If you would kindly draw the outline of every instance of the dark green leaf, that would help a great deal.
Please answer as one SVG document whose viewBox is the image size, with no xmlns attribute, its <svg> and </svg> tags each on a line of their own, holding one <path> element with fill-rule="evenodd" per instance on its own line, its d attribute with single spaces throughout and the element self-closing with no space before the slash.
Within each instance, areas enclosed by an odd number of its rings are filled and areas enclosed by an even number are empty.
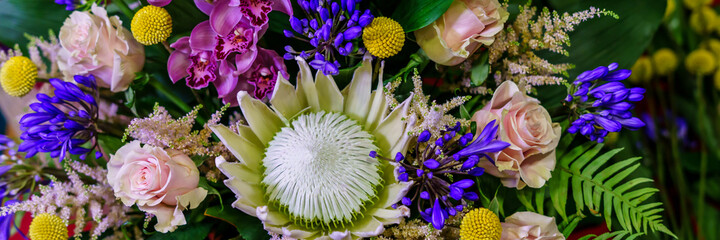
<svg viewBox="0 0 720 240">
<path fill-rule="evenodd" d="M 23 46 L 29 41 L 24 37 L 24 33 L 36 36 L 46 36 L 49 30 L 53 30 L 57 34 L 65 19 L 71 12 L 65 11 L 63 6 L 51 2 L 46 0 L 4 0 L 0 2 L 0 19 L 2 19 L 2 24 L 0 24 L 0 40 L 4 45 L 11 46 L 17 43 Z"/>
<path fill-rule="evenodd" d="M 148 240 L 190 240 L 205 239 L 208 235 L 211 229 L 212 225 L 211 223 L 202 223 L 192 224 L 192 223 L 180 227 L 176 230 L 172 232 L 166 233 L 156 233 L 151 236 Z"/>
<path fill-rule="evenodd" d="M 450 6 L 453 1 L 451 0 L 402 0 L 397 6 L 403 6 L 393 13 L 392 18 L 401 24 L 405 32 L 411 32 L 424 27 L 430 24 L 440 17 Z"/>
<path fill-rule="evenodd" d="M 207 209 L 206 208 L 205 215 L 225 221 L 236 227 L 237 230 L 244 239 L 268 239 L 270 237 L 264 229 L 262 224 L 256 217 L 250 216 L 234 208 L 228 204 L 221 206 L 214 206 Z"/>
<path fill-rule="evenodd" d="M 470 119 L 471 116 L 470 115 L 467 110 L 464 106 L 465 105 L 461 105 L 460 108 L 460 114 L 461 118 L 466 119 Z"/>
<path fill-rule="evenodd" d="M 200 187 L 207 190 L 208 192 L 208 194 L 216 195 L 218 198 L 221 205 L 220 207 L 221 207 L 220 211 L 222 211 L 224 210 L 222 205 L 223 203 L 222 197 L 218 190 L 214 187 L 210 185 L 207 179 L 203 177 L 202 176 L 199 180 L 198 187 Z"/>
<path fill-rule="evenodd" d="M 556 54 L 547 59 L 554 63 L 569 62 L 575 64 L 576 68 L 570 71 L 570 76 L 576 76 L 581 72 L 603 65 L 607 65 L 613 62 L 618 62 L 621 68 L 630 68 L 650 43 L 655 32 L 660 25 L 664 14 L 666 1 L 650 0 L 635 0 L 631 1 L 621 0 L 585 1 L 579 0 L 549 0 L 555 10 L 561 13 L 581 11 L 593 6 L 597 8 L 610 10 L 619 15 L 619 20 L 608 16 L 590 20 L 579 25 L 574 32 L 570 33 L 571 46 L 567 48 L 570 54 L 569 58 Z"/>
<path fill-rule="evenodd" d="M 116 137 L 110 135 L 104 134 L 99 134 L 98 137 L 99 145 L 102 147 L 106 154 L 114 154 L 118 149 L 124 145 L 124 144 L 121 140 Z"/>
<path fill-rule="evenodd" d="M 479 60 L 474 62 L 476 64 L 472 67 L 471 72 L 471 77 L 470 75 L 472 86 L 479 86 L 483 84 L 487 78 L 489 74 L 490 64 L 489 66 L 488 58 L 489 56 L 488 51 L 484 51 L 486 52 L 483 52 Z"/>
</svg>

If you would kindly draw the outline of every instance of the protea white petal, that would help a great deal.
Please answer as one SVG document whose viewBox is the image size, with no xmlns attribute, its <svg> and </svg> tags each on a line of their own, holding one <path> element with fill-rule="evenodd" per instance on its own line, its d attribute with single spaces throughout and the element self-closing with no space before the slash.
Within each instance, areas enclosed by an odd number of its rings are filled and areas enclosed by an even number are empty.
<svg viewBox="0 0 720 240">
<path fill-rule="evenodd" d="M 259 219 L 263 222 L 273 225 L 284 225 L 290 222 L 290 219 L 289 219 L 283 214 L 279 212 L 270 210 L 271 209 L 267 206 L 261 206 L 256 208 L 256 214 L 258 218 Z"/>
<path fill-rule="evenodd" d="M 316 74 L 316 79 L 315 86 L 317 90 L 318 94 L 318 98 L 320 105 L 320 109 L 327 112 L 342 112 L 343 108 L 344 98 L 340 92 L 335 82 L 331 76 L 325 76 L 320 70 Z"/>
<path fill-rule="evenodd" d="M 370 214 L 375 217 L 384 224 L 397 224 L 404 218 L 409 216 L 410 210 L 407 206 L 399 206 L 395 209 L 377 208 L 371 210 Z"/>
<path fill-rule="evenodd" d="M 297 78 L 297 92 L 298 96 L 304 97 L 308 106 L 310 106 L 312 111 L 320 111 L 320 104 L 317 90 L 314 83 L 312 74 L 308 64 L 302 58 L 298 58 L 298 64 L 300 71 Z"/>
<path fill-rule="evenodd" d="M 382 119 L 386 117 L 388 109 L 388 105 L 385 98 L 385 94 L 383 88 L 382 81 L 379 81 L 377 89 L 372 93 L 371 98 L 372 100 L 370 110 L 369 110 L 365 124 L 365 129 L 368 131 L 373 131 L 378 126 Z"/>
<path fill-rule="evenodd" d="M 245 91 L 240 91 L 238 94 L 238 101 L 244 116 L 250 127 L 261 142 L 266 145 L 271 140 L 275 133 L 279 131 L 284 124 L 280 118 L 273 112 L 263 102 L 252 97 Z"/>
<path fill-rule="evenodd" d="M 352 81 L 348 86 L 347 96 L 344 108 L 345 113 L 353 119 L 359 121 L 364 122 L 368 114 L 371 91 L 372 75 L 371 58 L 366 57 L 363 62 L 362 65 L 355 70 Z"/>
<path fill-rule="evenodd" d="M 389 154 L 389 156 L 393 156 L 396 154 L 390 151 L 391 149 L 399 139 L 400 140 L 402 136 L 405 131 L 405 125 L 404 121 L 408 113 L 409 107 L 410 98 L 409 98 L 401 104 L 386 117 L 372 133 L 377 137 L 377 141 L 378 145 L 384 154 Z"/>
<path fill-rule="evenodd" d="M 263 154 L 262 149 L 250 141 L 236 134 L 226 127 L 221 125 L 218 125 L 209 127 L 213 132 L 225 145 L 231 153 L 253 171 L 258 172 L 260 171 L 260 167 Z M 233 176 L 232 174 L 227 176 Z"/>
<path fill-rule="evenodd" d="M 313 236 L 317 234 L 317 231 L 310 231 L 305 229 L 301 229 L 294 225 L 290 225 L 282 228 L 282 233 L 285 237 L 289 237 L 297 239 L 308 239 Z"/>
<path fill-rule="evenodd" d="M 303 109 L 303 107 L 298 99 L 294 86 L 280 74 L 278 74 L 278 78 L 275 86 L 273 91 L 272 98 L 270 102 L 275 110 L 284 116 L 285 119 L 290 119 Z"/>
<path fill-rule="evenodd" d="M 409 190 L 410 187 L 413 182 L 412 181 L 408 182 L 399 182 L 387 185 L 385 190 L 380 194 L 379 199 L 376 203 L 376 206 L 384 208 L 389 208 L 394 204 L 400 201 L 406 194 Z"/>
<path fill-rule="evenodd" d="M 376 236 L 380 234 L 384 231 L 384 226 L 380 221 L 373 217 L 368 217 L 356 223 L 350 230 L 354 235 L 365 238 L 370 237 Z"/>
<path fill-rule="evenodd" d="M 331 233 L 328 235 L 328 239 L 337 240 L 347 240 L 351 239 L 351 235 L 350 231 L 346 230 L 344 231 L 335 231 Z"/>
</svg>

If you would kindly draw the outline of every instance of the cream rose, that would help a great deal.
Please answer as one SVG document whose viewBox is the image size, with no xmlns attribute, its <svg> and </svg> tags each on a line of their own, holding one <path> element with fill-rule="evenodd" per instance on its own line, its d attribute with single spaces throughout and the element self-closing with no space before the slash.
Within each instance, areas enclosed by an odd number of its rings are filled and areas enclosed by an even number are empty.
<svg viewBox="0 0 720 240">
<path fill-rule="evenodd" d="M 98 79 L 98 85 L 109 89 L 114 92 L 118 92 L 126 90 L 135 77 L 135 73 L 142 70 L 145 58 L 144 47 L 133 38 L 131 33 L 122 26 L 122 22 L 117 16 L 109 17 L 104 8 L 92 5 L 92 13 L 81 11 L 75 11 L 66 19 L 60 30 L 59 39 L 62 47 L 58 54 L 58 66 L 65 76 L 92 74 Z"/>
<path fill-rule="evenodd" d="M 565 238 L 559 231 L 554 218 L 531 212 L 518 212 L 505 219 L 505 222 L 501 223 L 502 227 L 502 231 L 501 240 L 564 240 Z"/>
<path fill-rule="evenodd" d="M 154 228 L 158 231 L 163 232 L 175 231 L 177 226 L 187 224 L 182 211 L 188 208 L 195 208 L 203 201 L 207 194 L 207 190 L 198 187 L 199 177 L 199 171 L 191 159 L 187 155 L 172 149 L 167 150 L 149 145 L 140 146 L 140 141 L 133 141 L 120 148 L 111 158 L 107 165 L 108 171 L 108 180 L 114 189 L 115 195 L 127 206 L 137 205 L 141 210 L 156 216 L 158 221 Z"/>
<path fill-rule="evenodd" d="M 482 109 L 476 112 L 471 119 L 477 123 L 477 129 L 480 130 L 492 120 L 498 120 L 499 128 L 498 134 L 501 140 L 512 144 L 503 150 L 490 156 L 494 159 L 495 165 L 486 160 L 481 162 L 481 166 L 485 167 L 487 172 L 500 178 L 506 187 L 514 187 L 521 189 L 527 185 L 534 188 L 541 188 L 551 176 L 551 171 L 555 168 L 556 160 L 555 151 L 561 135 L 561 126 L 557 123 L 552 123 L 550 116 L 546 109 L 540 105 L 537 99 L 527 96 L 519 90 L 518 86 L 513 81 L 506 81 L 500 85 L 489 103 Z"/>
<path fill-rule="evenodd" d="M 421 29 L 415 31 L 417 42 L 426 53 L 430 59 L 439 64 L 444 65 L 451 66 L 459 64 L 476 51 L 482 45 L 491 45 L 494 41 L 494 36 L 503 29 L 504 25 L 508 18 L 509 14 L 501 5 L 497 0 L 455 0 L 441 17 L 431 24 Z"/>
</svg>

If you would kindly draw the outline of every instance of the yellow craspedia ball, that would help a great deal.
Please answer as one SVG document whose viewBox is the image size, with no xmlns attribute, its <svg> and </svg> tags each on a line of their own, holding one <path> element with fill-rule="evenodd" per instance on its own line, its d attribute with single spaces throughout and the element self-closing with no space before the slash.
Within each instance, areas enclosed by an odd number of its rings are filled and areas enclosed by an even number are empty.
<svg viewBox="0 0 720 240">
<path fill-rule="evenodd" d="M 67 240 L 69 237 L 67 227 L 61 218 L 52 214 L 44 213 L 38 215 L 34 217 L 29 228 L 29 235 L 30 239 L 47 240 Z"/>
<path fill-rule="evenodd" d="M 677 57 L 673 51 L 667 48 L 663 48 L 653 53 L 652 60 L 655 71 L 659 76 L 666 76 L 672 73 L 676 70 L 678 63 Z"/>
<path fill-rule="evenodd" d="M 477 208 L 479 209 L 474 209 L 469 212 L 463 217 L 460 228 L 460 232 L 461 240 L 498 240 L 501 238 L 502 228 L 499 218 L 495 213 L 485 208 Z"/>
<path fill-rule="evenodd" d="M 666 9 L 664 15 L 664 19 L 667 19 L 675 10 L 676 5 L 675 0 L 667 0 Z"/>
<path fill-rule="evenodd" d="M 706 75 L 711 73 L 715 70 L 716 66 L 716 59 L 711 52 L 703 49 L 697 49 L 688 55 L 685 60 L 685 67 L 690 73 L 702 75 Z"/>
<path fill-rule="evenodd" d="M 632 73 L 629 78 L 630 81 L 635 84 L 639 84 L 643 82 L 648 82 L 653 76 L 654 72 L 653 65 L 650 59 L 646 56 L 641 56 L 631 68 Z"/>
<path fill-rule="evenodd" d="M 142 8 L 134 15 L 131 24 L 131 30 L 135 39 L 143 45 L 151 45 L 159 43 L 166 40 L 172 34 L 172 19 L 169 13 L 163 8 L 150 5 Z"/>
<path fill-rule="evenodd" d="M 717 22 L 717 13 L 711 8 L 707 6 L 702 7 L 694 10 L 690 16 L 690 26 L 696 33 L 701 34 L 708 34 L 715 30 Z"/>
<path fill-rule="evenodd" d="M 704 6 L 708 5 L 713 1 L 711 0 L 683 0 L 683 2 L 686 8 L 691 9 L 695 9 Z"/>
<path fill-rule="evenodd" d="M 396 55 L 402 48 L 404 44 L 405 38 L 404 30 L 398 22 L 386 17 L 376 17 L 363 31 L 362 38 L 365 46 L 371 55 L 384 59 Z"/>
<path fill-rule="evenodd" d="M 36 66 L 29 58 L 22 56 L 15 56 L 6 61 L 0 70 L 0 84 L 5 92 L 12 96 L 18 97 L 22 97 L 32 90 L 38 76 L 38 70 Z"/>
</svg>

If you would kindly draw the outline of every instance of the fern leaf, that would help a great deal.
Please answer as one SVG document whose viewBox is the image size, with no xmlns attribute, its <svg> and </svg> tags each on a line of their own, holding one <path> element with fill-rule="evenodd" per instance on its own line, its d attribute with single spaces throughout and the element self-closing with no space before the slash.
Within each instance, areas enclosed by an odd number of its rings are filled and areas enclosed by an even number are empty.
<svg viewBox="0 0 720 240">
<path fill-rule="evenodd" d="M 573 198 L 577 212 L 583 212 L 586 208 L 594 215 L 602 215 L 609 229 L 615 220 L 622 230 L 598 236 L 594 239 L 634 239 L 638 236 L 647 234 L 648 230 L 662 232 L 674 237 L 676 236 L 662 223 L 661 208 L 662 203 L 643 203 L 654 195 L 659 190 L 647 185 L 652 179 L 640 177 L 636 178 L 630 177 L 632 173 L 640 167 L 639 158 L 632 158 L 616 162 L 608 165 L 608 161 L 623 149 L 614 149 L 600 154 L 604 145 L 591 142 L 579 146 L 567 151 L 558 159 L 558 163 L 552 179 L 548 182 L 548 190 L 553 206 L 566 222 L 565 212 L 568 184 L 573 194 Z M 539 192 L 526 192 L 521 201 L 532 207 L 531 200 L 535 193 L 536 210 L 542 211 L 545 190 L 541 188 Z"/>
</svg>

